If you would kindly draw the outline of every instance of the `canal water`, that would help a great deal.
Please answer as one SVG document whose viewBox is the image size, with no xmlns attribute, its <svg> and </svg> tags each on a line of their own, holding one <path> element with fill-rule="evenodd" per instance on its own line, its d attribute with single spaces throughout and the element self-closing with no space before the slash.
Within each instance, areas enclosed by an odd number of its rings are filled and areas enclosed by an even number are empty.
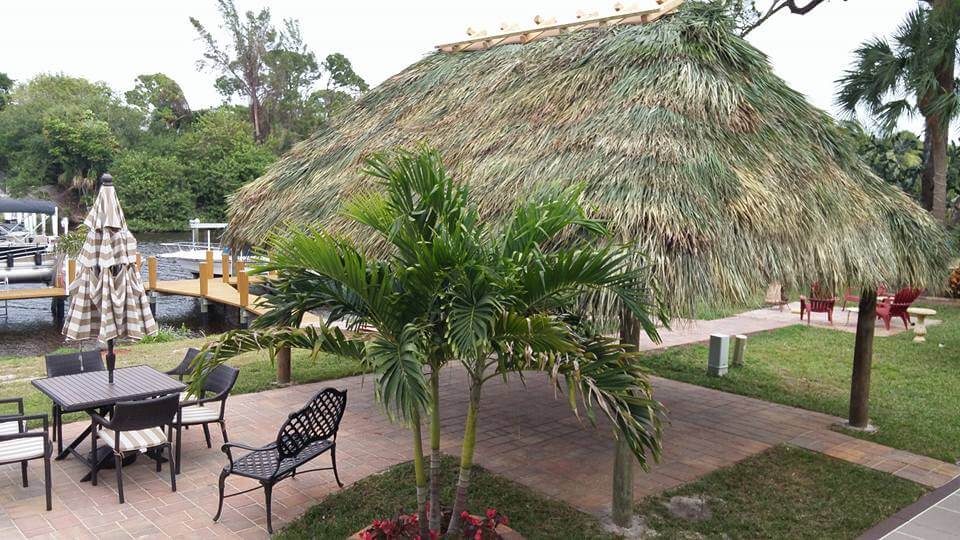
<svg viewBox="0 0 960 540">
<path fill-rule="evenodd" d="M 67 343 L 61 333 L 61 327 L 52 316 L 50 299 L 9 301 L 7 305 L 8 316 L 6 320 L 0 319 L 0 358 L 41 355 L 65 346 L 79 347 L 85 350 L 96 346 L 93 340 Z M 236 326 L 236 313 L 225 317 L 222 309 L 212 309 L 208 316 L 201 315 L 197 299 L 177 296 L 159 296 L 157 303 L 157 321 L 163 327 L 180 328 L 184 326 L 193 333 L 200 334 L 220 333 Z M 172 250 L 161 244 L 175 242 L 186 242 L 190 240 L 190 232 L 180 233 L 136 233 L 139 250 L 143 258 Z M 190 273 L 182 269 L 173 260 L 158 258 L 158 279 L 164 280 L 193 278 Z M 13 288 L 37 288 L 37 284 L 9 285 Z M 143 280 L 146 281 L 146 265 L 144 261 L 142 272 Z M 4 313 L 0 304 L 0 317 Z"/>
</svg>

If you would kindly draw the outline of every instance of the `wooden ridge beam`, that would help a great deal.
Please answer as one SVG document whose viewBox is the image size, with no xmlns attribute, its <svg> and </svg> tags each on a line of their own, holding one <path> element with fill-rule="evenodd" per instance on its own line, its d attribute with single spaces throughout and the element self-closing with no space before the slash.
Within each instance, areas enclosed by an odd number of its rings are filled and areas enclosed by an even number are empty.
<svg viewBox="0 0 960 540">
<path fill-rule="evenodd" d="M 614 14 L 600 16 L 596 13 L 578 13 L 577 20 L 556 24 L 555 19 L 538 16 L 534 19 L 537 26 L 524 29 L 516 29 L 507 23 L 501 24 L 501 34 L 487 35 L 485 31 L 479 31 L 469 28 L 467 33 L 472 37 L 466 40 L 437 45 L 436 48 L 442 52 L 458 52 L 488 49 L 499 45 L 527 43 L 539 39 L 588 28 L 604 27 L 625 24 L 639 24 L 653 22 L 677 9 L 684 0 L 657 0 L 657 6 L 650 8 L 624 7 L 621 3 L 616 5 Z"/>
</svg>

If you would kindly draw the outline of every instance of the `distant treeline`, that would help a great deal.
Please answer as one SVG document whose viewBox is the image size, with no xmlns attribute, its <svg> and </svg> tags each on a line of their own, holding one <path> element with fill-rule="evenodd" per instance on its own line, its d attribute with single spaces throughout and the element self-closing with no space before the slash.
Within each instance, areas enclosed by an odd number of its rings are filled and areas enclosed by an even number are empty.
<svg viewBox="0 0 960 540">
<path fill-rule="evenodd" d="M 114 176 L 128 222 L 136 231 L 165 231 L 185 229 L 188 220 L 194 217 L 212 221 L 223 220 L 227 196 L 244 183 L 256 178 L 286 149 L 316 130 L 368 88 L 343 54 L 331 54 L 320 63 L 301 41 L 298 21 L 285 20 L 280 29 L 274 27 L 267 9 L 239 17 L 231 1 L 219 1 L 230 43 L 222 47 L 197 20 L 190 18 L 205 45 L 201 69 L 211 68 L 218 76 L 214 85 L 224 97 L 223 106 L 193 111 L 177 82 L 162 73 L 140 75 L 122 95 L 104 84 L 62 74 L 40 74 L 29 80 L 15 81 L 0 72 L 0 177 L 3 189 L 11 195 L 53 199 L 80 218 L 92 200 L 99 175 L 108 171 Z M 245 105 L 231 104 L 236 97 Z"/>
</svg>

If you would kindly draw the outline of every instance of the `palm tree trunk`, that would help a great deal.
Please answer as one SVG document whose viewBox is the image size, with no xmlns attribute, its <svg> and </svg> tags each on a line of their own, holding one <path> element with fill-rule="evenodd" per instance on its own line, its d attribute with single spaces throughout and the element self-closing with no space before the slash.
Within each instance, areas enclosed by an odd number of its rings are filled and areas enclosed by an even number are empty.
<svg viewBox="0 0 960 540">
<path fill-rule="evenodd" d="M 931 131 L 930 120 L 925 121 L 923 159 L 923 169 L 921 175 L 921 206 L 930 213 L 933 209 L 934 185 L 934 165 L 932 157 L 933 136 Z"/>
<path fill-rule="evenodd" d="M 632 526 L 634 495 L 633 484 L 634 480 L 633 465 L 635 457 L 625 438 L 621 436 L 617 438 L 613 474 L 612 506 L 612 520 L 617 526 L 628 527 Z M 640 334 L 640 324 L 627 309 L 621 309 L 620 318 L 620 342 L 635 351 L 639 348 Z"/>
<path fill-rule="evenodd" d="M 872 350 L 876 320 L 876 289 L 870 288 L 862 291 L 860 299 L 856 333 L 849 412 L 849 425 L 858 428 L 866 428 L 869 424 L 869 394 L 872 358 Z"/>
<path fill-rule="evenodd" d="M 931 211 L 935 219 L 941 223 L 945 223 L 946 217 L 947 162 L 948 133 L 938 118 L 932 120 L 933 127 L 931 147 L 931 155 L 933 174 L 933 188 L 932 207 Z"/>
<path fill-rule="evenodd" d="M 466 508 L 467 500 L 470 484 L 470 474 L 473 463 L 473 459 L 476 435 L 476 422 L 479 409 L 481 393 L 481 381 L 475 379 L 471 382 L 469 403 L 462 446 L 460 469 L 451 519 L 447 533 L 447 538 L 460 538 L 462 525 L 460 515 Z"/>
<path fill-rule="evenodd" d="M 440 479 L 441 473 L 439 394 L 439 361 L 432 366 L 431 373 L 431 452 L 430 475 L 430 495 L 429 526 L 430 530 L 439 532 L 441 525 Z"/>
<path fill-rule="evenodd" d="M 421 538 L 430 538 L 429 533 L 426 509 L 427 493 L 427 486 L 428 482 L 424 465 L 424 459 L 422 441 L 420 416 L 418 412 L 414 412 L 413 417 L 411 420 L 412 424 L 411 428 L 414 440 L 414 460 L 417 503 L 417 512 Z"/>
</svg>

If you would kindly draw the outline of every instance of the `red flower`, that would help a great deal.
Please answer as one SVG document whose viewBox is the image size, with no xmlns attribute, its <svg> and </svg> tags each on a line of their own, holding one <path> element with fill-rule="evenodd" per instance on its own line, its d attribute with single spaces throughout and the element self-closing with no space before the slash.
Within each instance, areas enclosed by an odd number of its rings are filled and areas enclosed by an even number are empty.
<svg viewBox="0 0 960 540">
<path fill-rule="evenodd" d="M 488 509 L 486 512 L 486 516 L 492 520 L 496 518 L 497 512 L 495 509 Z"/>
<path fill-rule="evenodd" d="M 478 529 L 476 532 L 474 539 L 475 540 L 482 540 L 483 538 L 483 531 L 482 529 Z"/>
</svg>

